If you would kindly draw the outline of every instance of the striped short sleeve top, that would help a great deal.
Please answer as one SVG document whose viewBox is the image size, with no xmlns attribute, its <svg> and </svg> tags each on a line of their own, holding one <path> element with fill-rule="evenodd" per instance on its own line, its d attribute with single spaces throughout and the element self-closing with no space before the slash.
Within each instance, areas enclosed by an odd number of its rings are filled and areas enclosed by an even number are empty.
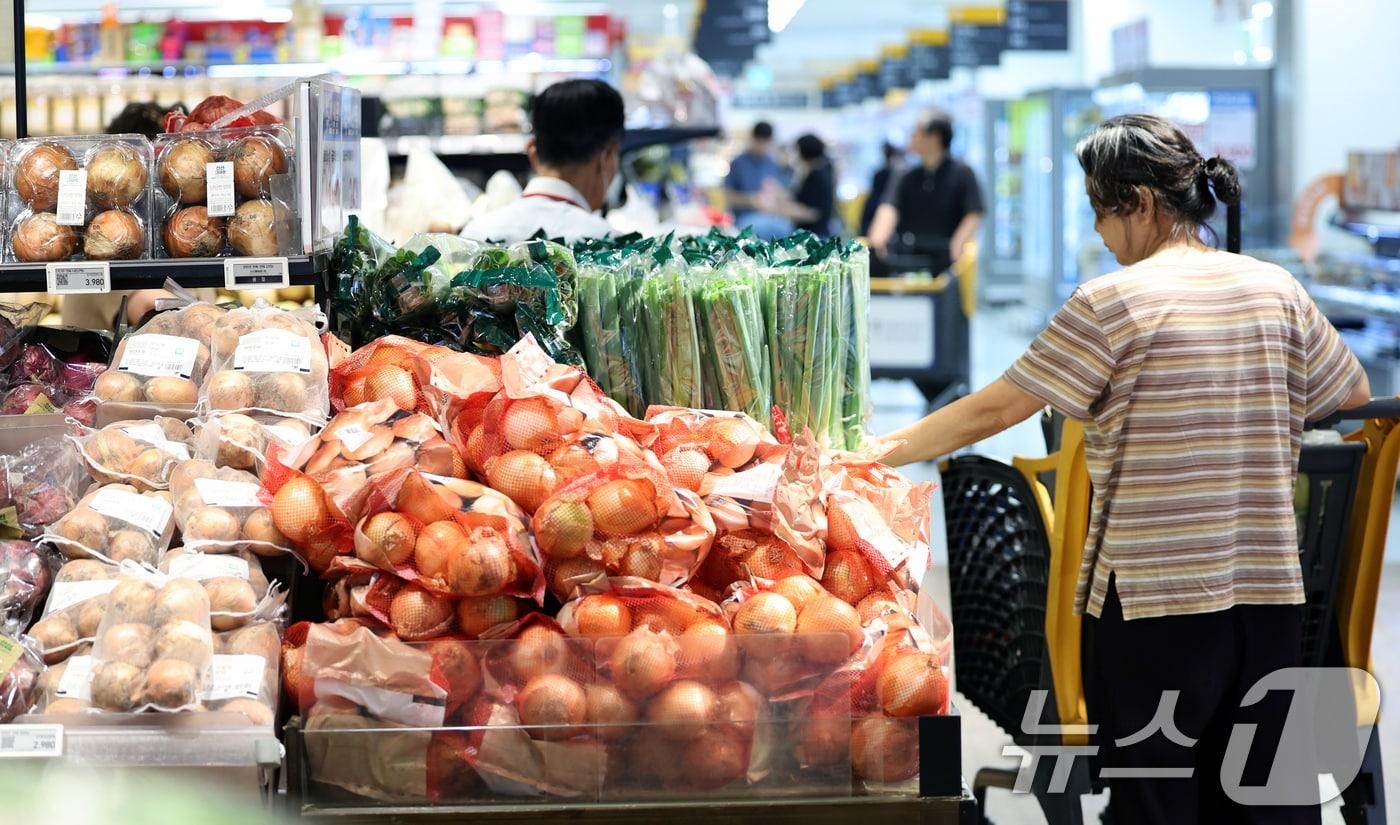
<svg viewBox="0 0 1400 825">
<path fill-rule="evenodd" d="M 1219 611 L 1237 604 L 1292 604 L 1304 602 L 1292 501 L 1303 423 L 1335 413 L 1364 375 L 1357 360 L 1296 280 L 1281 268 L 1243 256 L 1212 252 L 1149 260 L 1081 285 L 1021 358 L 1004 374 L 1007 381 L 1070 417 L 1084 422 L 1086 459 L 1094 489 L 1088 534 L 1078 582 L 1076 612 L 1099 616 L 1112 573 L 1126 619 Z"/>
</svg>

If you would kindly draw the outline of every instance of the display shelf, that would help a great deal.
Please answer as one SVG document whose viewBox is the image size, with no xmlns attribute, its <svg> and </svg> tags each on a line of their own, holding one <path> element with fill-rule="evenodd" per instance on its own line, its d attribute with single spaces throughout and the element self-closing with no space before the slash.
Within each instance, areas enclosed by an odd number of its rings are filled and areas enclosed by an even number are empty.
<svg viewBox="0 0 1400 825">
<path fill-rule="evenodd" d="M 94 714 L 22 717 L 6 728 L 11 733 L 27 725 L 62 724 L 62 755 L 35 757 L 47 763 L 60 762 L 75 766 L 94 767 L 277 768 L 281 764 L 283 750 L 271 727 L 252 726 L 241 714 L 211 712 L 198 714 Z"/>
<path fill-rule="evenodd" d="M 1391 320 L 1400 319 L 1400 294 L 1381 292 L 1340 285 L 1311 282 L 1306 285 L 1308 293 L 1318 302 L 1328 306 Z"/>
<path fill-rule="evenodd" d="M 626 152 L 657 145 L 672 145 L 698 139 L 717 137 L 720 133 L 719 126 L 703 126 L 701 127 L 666 127 L 629 129 L 624 132 L 622 150 Z"/>
<path fill-rule="evenodd" d="M 168 278 L 187 288 L 224 287 L 225 281 L 224 258 L 206 259 L 162 259 L 119 261 L 111 262 L 112 290 L 149 289 L 161 288 Z M 0 265 L 0 292 L 42 292 L 47 290 L 46 266 L 42 264 L 8 263 Z M 319 288 L 323 287 L 322 274 L 326 271 L 327 259 L 325 255 L 288 257 L 289 282 L 293 285 L 310 285 Z"/>
<path fill-rule="evenodd" d="M 352 77 L 420 75 L 458 77 L 468 75 L 604 74 L 612 70 L 612 61 L 606 58 L 545 58 L 532 57 L 507 60 L 440 59 L 413 61 L 364 58 L 337 58 L 324 61 L 252 62 L 163 61 L 113 64 L 59 63 L 28 63 L 25 70 L 29 76 L 113 77 L 131 77 L 295 78 L 324 74 Z M 0 76 L 14 75 L 14 64 L 0 67 Z"/>
</svg>

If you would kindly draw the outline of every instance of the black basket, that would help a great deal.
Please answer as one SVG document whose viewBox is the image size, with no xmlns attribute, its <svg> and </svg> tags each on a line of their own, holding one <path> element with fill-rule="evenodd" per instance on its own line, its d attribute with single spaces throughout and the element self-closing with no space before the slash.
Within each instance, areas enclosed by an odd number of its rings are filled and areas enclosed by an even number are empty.
<svg viewBox="0 0 1400 825">
<path fill-rule="evenodd" d="M 982 457 L 955 458 L 942 476 L 948 551 L 957 690 L 1007 732 L 1018 732 L 1032 691 L 1040 689 L 1049 664 L 1045 630 L 1050 545 L 1045 524 L 1029 483 L 1017 470 L 1005 464 Z"/>
<path fill-rule="evenodd" d="M 1335 603 L 1338 579 L 1365 449 L 1365 445 L 1356 441 L 1337 444 L 1303 446 L 1299 460 L 1299 485 L 1306 485 L 1309 492 L 1306 511 L 1298 513 L 1300 560 L 1305 598 L 1302 640 L 1302 666 L 1322 666 L 1328 645 L 1336 630 Z"/>
</svg>

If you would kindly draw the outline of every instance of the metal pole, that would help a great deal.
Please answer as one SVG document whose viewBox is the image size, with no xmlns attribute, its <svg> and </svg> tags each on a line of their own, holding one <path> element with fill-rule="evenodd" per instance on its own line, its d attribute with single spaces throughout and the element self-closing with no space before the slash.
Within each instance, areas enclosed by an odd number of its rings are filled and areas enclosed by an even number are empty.
<svg viewBox="0 0 1400 825">
<path fill-rule="evenodd" d="M 16 96 L 15 111 L 17 137 L 22 139 L 28 137 L 27 126 L 27 92 L 26 69 L 27 59 L 25 37 L 24 10 L 24 0 L 13 0 L 14 69 L 15 91 Z"/>
</svg>

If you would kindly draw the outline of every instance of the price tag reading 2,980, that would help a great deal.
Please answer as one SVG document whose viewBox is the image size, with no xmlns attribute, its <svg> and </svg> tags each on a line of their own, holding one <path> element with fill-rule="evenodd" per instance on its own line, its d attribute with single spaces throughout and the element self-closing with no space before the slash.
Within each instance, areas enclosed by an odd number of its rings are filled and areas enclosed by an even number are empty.
<svg viewBox="0 0 1400 825">
<path fill-rule="evenodd" d="M 288 260 L 284 257 L 269 257 L 265 258 L 229 258 L 224 260 L 225 282 L 225 289 L 236 290 L 253 288 L 266 289 L 285 288 L 289 286 Z"/>
<path fill-rule="evenodd" d="M 110 264 L 104 261 L 84 261 L 77 262 L 48 263 L 46 267 L 47 291 L 52 294 L 107 293 L 111 291 Z"/>
</svg>

